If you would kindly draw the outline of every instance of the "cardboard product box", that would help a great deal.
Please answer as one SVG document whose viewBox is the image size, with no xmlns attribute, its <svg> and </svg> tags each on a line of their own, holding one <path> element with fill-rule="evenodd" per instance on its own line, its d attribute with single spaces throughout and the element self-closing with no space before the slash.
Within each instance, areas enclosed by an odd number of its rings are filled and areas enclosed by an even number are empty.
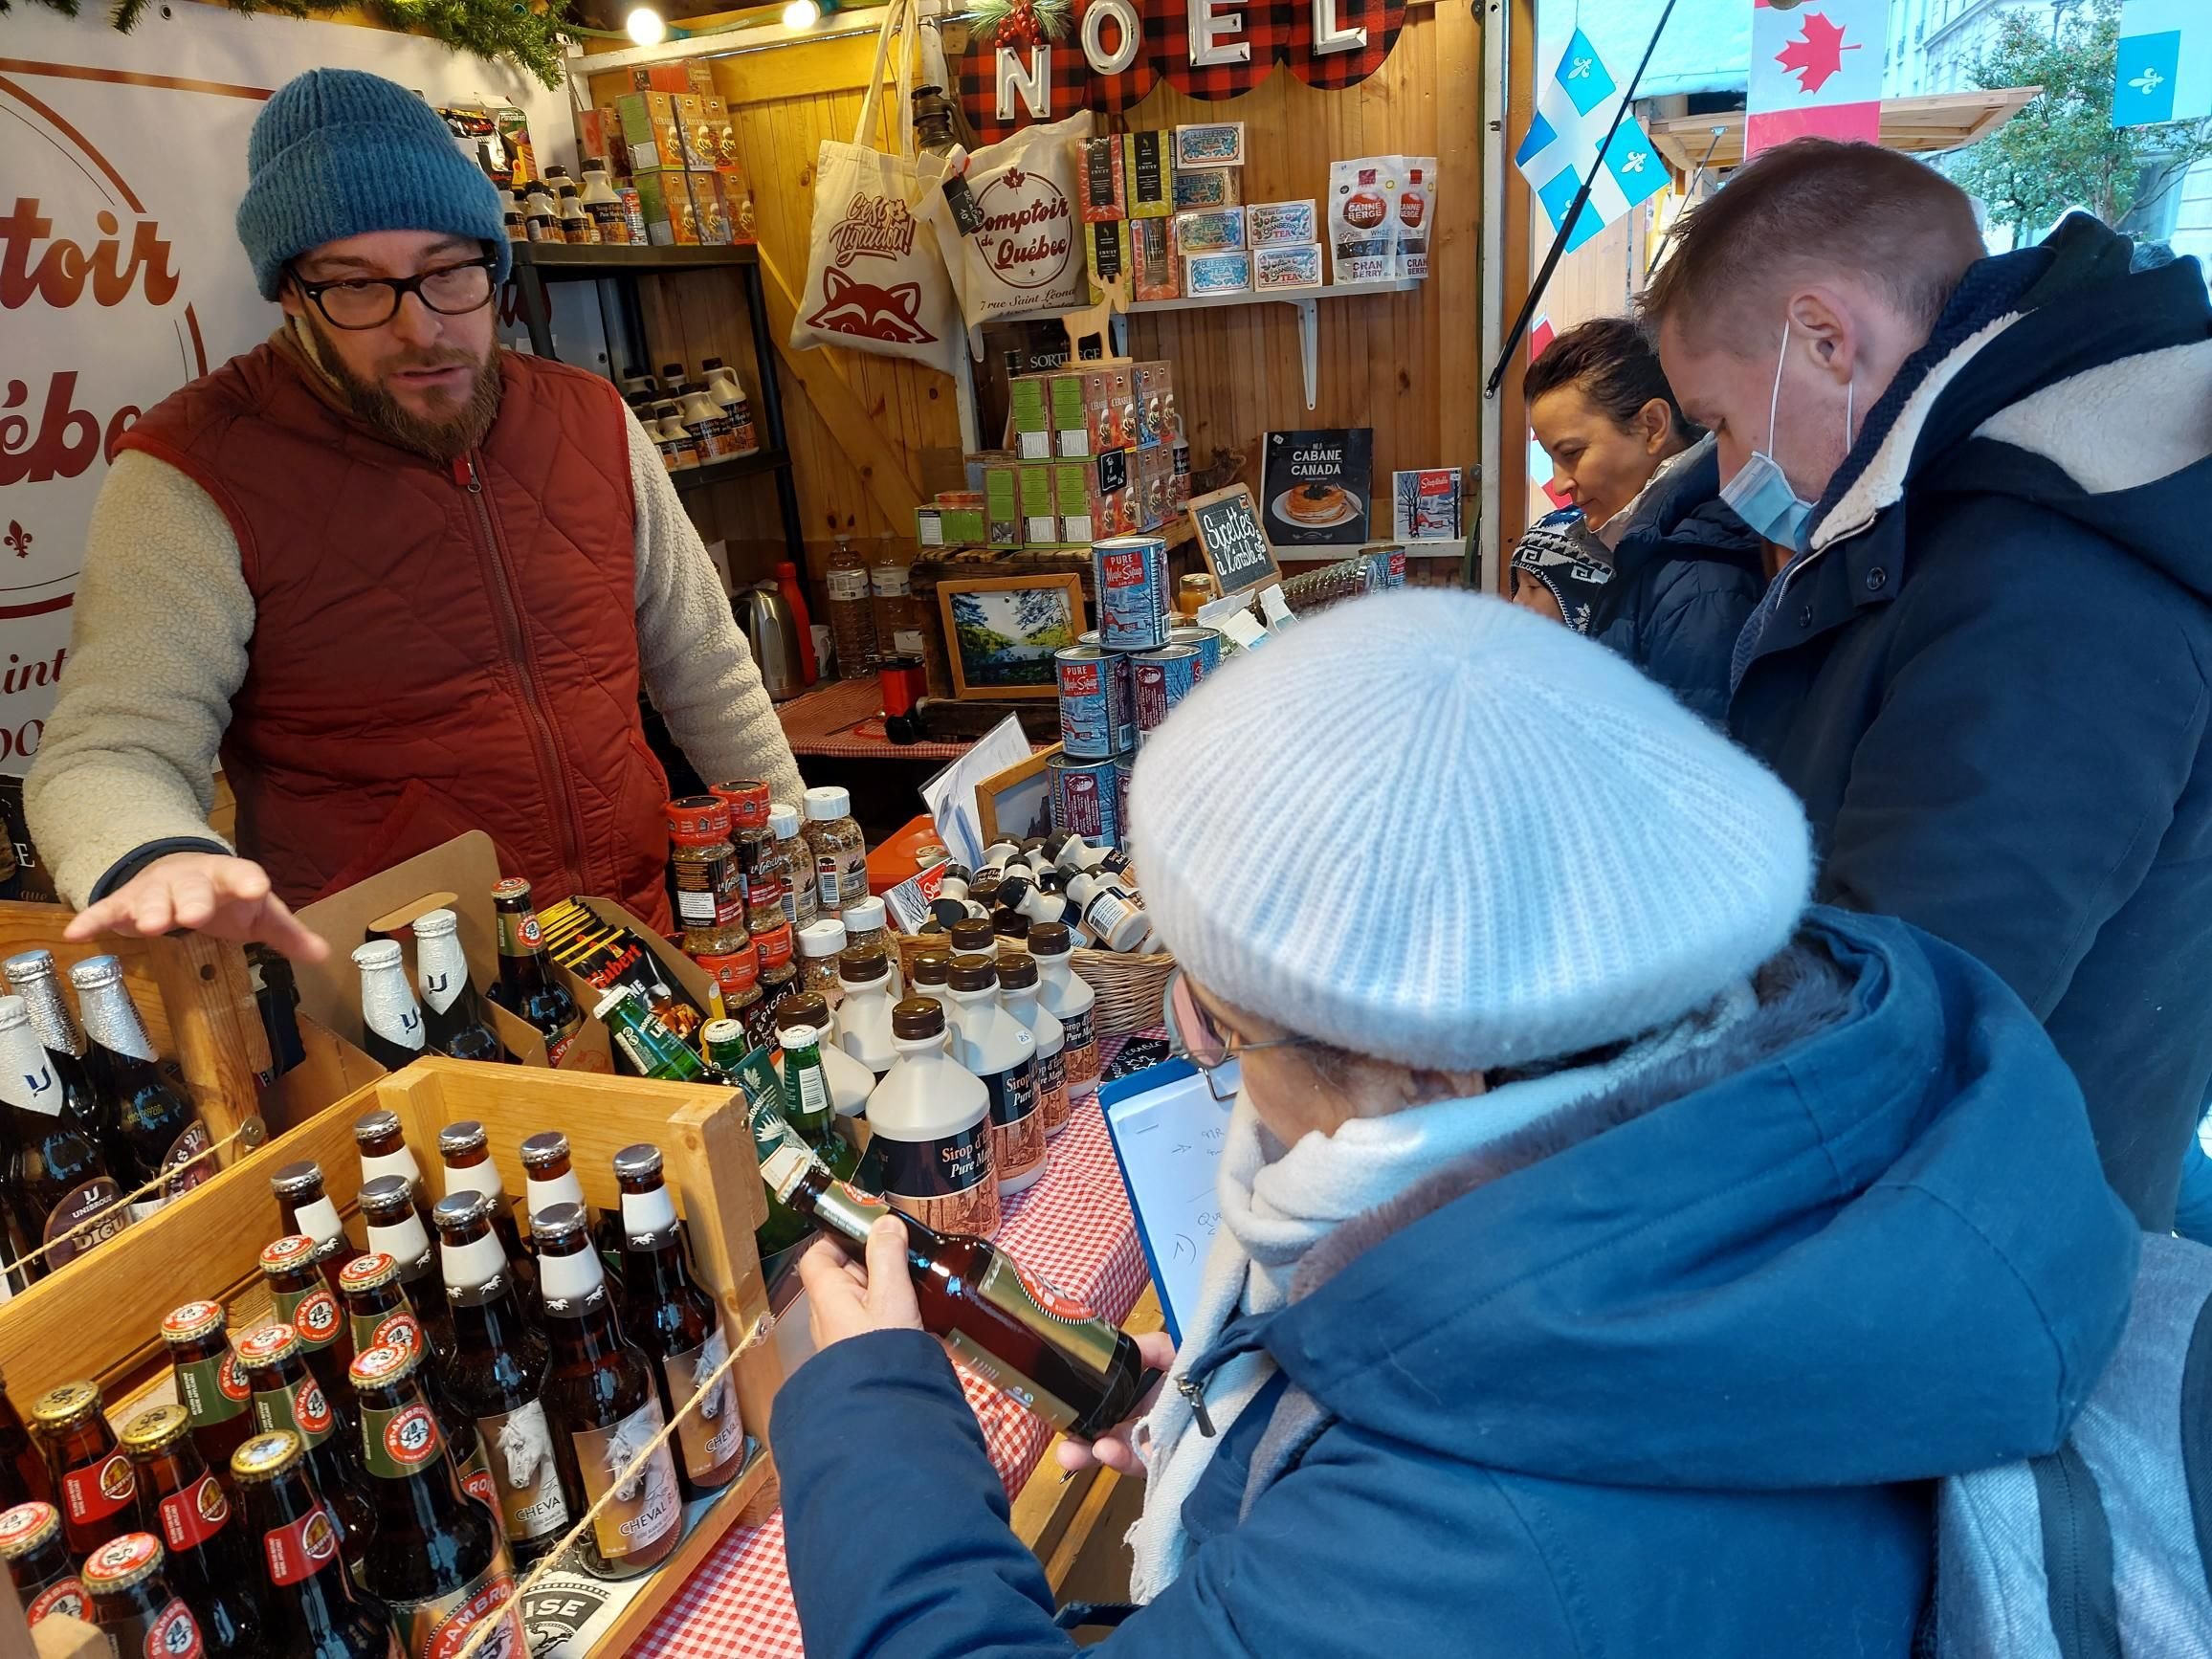
<svg viewBox="0 0 2212 1659">
<path fill-rule="evenodd" d="M 620 115 L 615 102 L 610 101 L 599 106 L 596 112 L 602 148 L 600 152 L 608 162 L 612 182 L 626 179 L 632 169 L 628 144 L 623 135 Z"/>
<path fill-rule="evenodd" d="M 1177 166 L 1172 181 L 1173 205 L 1176 211 L 1234 206 L 1241 202 L 1241 169 L 1226 167 L 1187 168 Z"/>
<path fill-rule="evenodd" d="M 1101 360 L 1086 367 L 1086 416 L 1090 426 L 1092 453 L 1101 454 L 1108 451 L 1126 448 L 1134 445 L 1137 421 L 1134 365 L 1128 359 Z"/>
<path fill-rule="evenodd" d="M 1051 461 L 1025 461 L 1020 465 L 1020 500 L 1024 542 L 1033 545 L 1051 545 L 1060 541 L 1054 465 Z"/>
<path fill-rule="evenodd" d="M 630 73 L 630 83 L 634 91 L 655 91 L 675 95 L 694 90 L 690 82 L 688 63 L 676 62 L 643 66 L 633 66 Z"/>
<path fill-rule="evenodd" d="M 1025 374 L 1009 379 L 1009 427 L 1017 458 L 1025 462 L 1050 460 L 1053 453 L 1050 407 L 1050 375 Z"/>
<path fill-rule="evenodd" d="M 1133 373 L 1136 394 L 1137 445 L 1141 448 L 1157 448 L 1175 436 L 1176 417 L 1172 365 L 1165 361 L 1149 361 L 1135 364 Z"/>
<path fill-rule="evenodd" d="M 1128 216 L 1133 219 L 1164 217 L 1175 211 L 1172 135 L 1161 130 L 1124 134 L 1124 198 Z"/>
<path fill-rule="evenodd" d="M 1322 287 L 1322 248 L 1317 243 L 1300 246 L 1272 246 L 1252 250 L 1252 284 L 1255 291 L 1266 292 Z"/>
<path fill-rule="evenodd" d="M 1092 223 L 1118 220 L 1128 216 L 1124 191 L 1123 149 L 1120 135 L 1105 135 L 1078 140 L 1078 176 L 1082 220 Z"/>
<path fill-rule="evenodd" d="M 608 136 L 606 111 L 602 108 L 573 111 L 577 152 L 580 162 L 594 157 L 605 157 L 608 153 Z"/>
<path fill-rule="evenodd" d="M 1085 469 L 1091 540 L 1135 533 L 1142 527 L 1138 451 L 1119 449 L 1102 453 Z"/>
<path fill-rule="evenodd" d="M 683 166 L 687 168 L 711 170 L 718 165 L 719 149 L 716 136 L 708 122 L 705 100 L 699 94 L 685 92 L 675 99 Z"/>
<path fill-rule="evenodd" d="M 1184 254 L 1189 255 L 1243 250 L 1246 246 L 1246 210 L 1238 206 L 1188 210 L 1177 215 L 1175 221 L 1179 245 Z"/>
<path fill-rule="evenodd" d="M 675 95 L 664 91 L 636 91 L 619 96 L 614 104 L 632 174 L 666 169 L 681 170 L 684 166 L 680 119 Z"/>
<path fill-rule="evenodd" d="M 1266 247 L 1318 245 L 1316 201 L 1306 200 L 1250 204 L 1246 210 L 1246 223 L 1249 245 L 1255 250 Z"/>
<path fill-rule="evenodd" d="M 941 509 L 933 505 L 923 505 L 916 508 L 916 542 L 920 548 L 940 548 L 948 545 L 943 531 Z"/>
<path fill-rule="evenodd" d="M 1055 508 L 1060 518 L 1060 528 L 1055 540 L 1066 542 L 1087 544 L 1109 531 L 1100 531 L 1095 525 L 1093 482 L 1097 469 L 1091 458 L 1056 461 L 1052 467 Z"/>
<path fill-rule="evenodd" d="M 984 544 L 994 548 L 1020 547 L 1023 538 L 1019 466 L 1010 453 L 989 452 L 977 457 L 984 499 Z"/>
<path fill-rule="evenodd" d="M 1182 297 L 1182 260 L 1174 217 L 1133 218 L 1128 225 L 1133 299 L 1139 301 L 1165 300 Z"/>
<path fill-rule="evenodd" d="M 1095 305 L 1104 302 L 1108 283 L 1121 279 L 1130 268 L 1131 226 L 1125 219 L 1086 223 L 1082 228 L 1091 303 Z"/>
<path fill-rule="evenodd" d="M 1165 445 L 1139 452 L 1140 474 L 1140 505 L 1144 530 L 1159 530 L 1173 518 L 1177 510 L 1173 491 L 1173 453 Z"/>
<path fill-rule="evenodd" d="M 1210 295 L 1246 293 L 1251 290 L 1251 255 L 1249 251 L 1237 250 L 1185 255 L 1184 284 L 1186 295 L 1195 298 Z"/>
<path fill-rule="evenodd" d="M 647 243 L 657 246 L 698 245 L 699 236 L 687 176 L 682 170 L 646 169 L 634 173 L 632 179 L 645 223 Z"/>
<path fill-rule="evenodd" d="M 690 169 L 686 177 L 700 245 L 726 246 L 734 240 L 732 216 L 724 199 L 720 175 L 714 169 Z"/>
<path fill-rule="evenodd" d="M 1082 458 L 1092 454 L 1091 429 L 1086 406 L 1087 377 L 1082 371 L 1055 372 L 1050 378 L 1050 416 L 1053 432 L 1053 454 L 1060 458 Z"/>
<path fill-rule="evenodd" d="M 684 60 L 682 66 L 686 76 L 687 89 L 704 96 L 712 96 L 717 92 L 711 62 L 702 56 Z"/>
</svg>

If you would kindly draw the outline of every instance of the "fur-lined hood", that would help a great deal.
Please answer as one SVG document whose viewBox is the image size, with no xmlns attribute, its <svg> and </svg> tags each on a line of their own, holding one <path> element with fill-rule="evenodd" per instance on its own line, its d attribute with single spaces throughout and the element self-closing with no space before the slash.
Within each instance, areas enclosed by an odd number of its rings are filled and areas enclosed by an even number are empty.
<svg viewBox="0 0 2212 1659">
<path fill-rule="evenodd" d="M 2117 1339 L 2137 1244 L 2134 1226 L 2096 1175 L 2078 1089 L 2027 1011 L 1979 962 L 1896 921 L 1815 910 L 1793 955 L 1761 984 L 1762 1008 L 1707 1050 L 1429 1178 L 1392 1204 L 1346 1224 L 1303 1263 L 1291 1306 L 1239 1332 L 1240 1343 L 1264 1346 L 1332 1419 L 1433 1455 L 1552 1478 L 1617 1485 L 1768 1490 L 1926 1478 L 2052 1449 Z"/>
</svg>

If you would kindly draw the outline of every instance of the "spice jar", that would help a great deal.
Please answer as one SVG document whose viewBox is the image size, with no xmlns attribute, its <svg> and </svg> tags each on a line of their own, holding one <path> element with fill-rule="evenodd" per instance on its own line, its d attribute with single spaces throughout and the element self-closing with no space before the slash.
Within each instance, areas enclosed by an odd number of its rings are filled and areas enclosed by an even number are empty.
<svg viewBox="0 0 2212 1659">
<path fill-rule="evenodd" d="M 694 956 L 724 956 L 739 949 L 746 940 L 743 891 L 736 850 L 731 842 L 728 804 L 711 795 L 698 795 L 669 802 L 666 808 L 671 839 L 670 865 L 675 890 L 676 911 L 685 951 Z"/>
<path fill-rule="evenodd" d="M 869 894 L 846 906 L 842 918 L 846 933 L 848 949 L 879 949 L 885 953 L 889 966 L 888 986 L 890 1000 L 896 1001 L 903 995 L 903 981 L 899 971 L 897 948 L 888 929 L 888 915 L 884 900 Z"/>
<path fill-rule="evenodd" d="M 783 907 L 787 868 L 769 825 L 771 807 L 768 783 L 755 780 L 737 780 L 710 785 L 710 791 L 728 805 L 744 902 L 747 929 L 755 933 L 786 918 Z"/>
<path fill-rule="evenodd" d="M 847 945 L 846 929 L 841 921 L 832 918 L 822 918 L 798 932 L 802 988 L 820 997 L 833 1009 L 843 995 L 837 980 L 837 958 Z"/>
<path fill-rule="evenodd" d="M 800 991 L 798 971 L 793 960 L 795 944 L 794 932 L 788 923 L 783 923 L 755 936 L 754 941 L 759 955 L 759 986 L 763 1001 L 762 1017 L 771 1022 L 777 1007 L 785 999 Z"/>
<path fill-rule="evenodd" d="M 759 982 L 760 963 L 758 946 L 749 940 L 741 947 L 728 954 L 695 958 L 698 964 L 714 981 L 721 1003 L 723 1018 L 745 1023 L 761 1000 Z"/>
<path fill-rule="evenodd" d="M 795 929 L 815 920 L 820 913 L 811 849 L 802 833 L 799 809 L 785 803 L 771 803 L 768 826 L 785 867 L 785 888 L 783 904 L 785 921 Z"/>
<path fill-rule="evenodd" d="M 806 838 L 812 852 L 818 904 L 822 916 L 841 916 L 844 905 L 868 895 L 865 841 L 859 827 L 850 814 L 850 794 L 841 786 L 809 787 L 803 796 L 807 819 Z"/>
</svg>

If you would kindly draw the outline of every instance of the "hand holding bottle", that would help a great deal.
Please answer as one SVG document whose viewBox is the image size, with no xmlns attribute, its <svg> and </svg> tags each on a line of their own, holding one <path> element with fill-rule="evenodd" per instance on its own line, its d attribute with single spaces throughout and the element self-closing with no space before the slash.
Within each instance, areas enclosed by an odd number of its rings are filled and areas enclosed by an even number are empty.
<svg viewBox="0 0 2212 1659">
<path fill-rule="evenodd" d="M 329 955 L 328 943 L 303 926 L 272 889 L 266 871 L 249 859 L 188 851 L 155 859 L 119 889 L 84 910 L 66 927 L 64 939 L 82 941 L 109 933 L 129 937 L 158 937 L 177 928 L 202 932 L 222 940 L 266 942 L 292 959 L 318 963 Z"/>
<path fill-rule="evenodd" d="M 817 1351 L 840 1340 L 880 1330 L 924 1328 L 907 1265 L 909 1229 L 894 1216 L 876 1220 L 868 1232 L 865 1266 L 852 1259 L 832 1238 L 823 1236 L 802 1255 L 798 1271 L 808 1296 L 810 1332 Z"/>
<path fill-rule="evenodd" d="M 1147 1471 L 1130 1440 L 1136 1425 L 1150 1412 L 1177 1354 L 1174 1341 L 1164 1331 L 1138 1334 L 1133 1337 L 1146 1372 L 1158 1374 L 1158 1380 L 1143 1394 L 1129 1417 L 1093 1441 L 1063 1436 L 1055 1449 L 1056 1460 L 1063 1470 L 1073 1474 L 1098 1465 L 1120 1474 L 1142 1478 Z"/>
</svg>

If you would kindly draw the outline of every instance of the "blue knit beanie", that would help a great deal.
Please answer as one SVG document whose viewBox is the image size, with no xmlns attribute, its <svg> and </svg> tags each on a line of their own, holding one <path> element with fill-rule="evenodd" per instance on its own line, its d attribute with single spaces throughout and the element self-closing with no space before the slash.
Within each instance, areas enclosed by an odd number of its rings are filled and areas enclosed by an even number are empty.
<svg viewBox="0 0 2212 1659">
<path fill-rule="evenodd" d="M 254 123 L 249 145 L 249 184 L 234 221 L 264 299 L 276 299 L 286 262 L 328 242 L 366 232 L 394 230 L 444 232 L 489 242 L 498 257 L 496 278 L 504 281 L 512 265 L 499 189 L 461 150 L 441 119 L 421 98 L 394 82 L 366 72 L 324 67 L 299 76 L 276 92 Z"/>
<path fill-rule="evenodd" d="M 1664 1026 L 1716 998 L 1786 943 L 1808 901 L 1814 861 L 1804 812 L 1782 782 L 1613 653 L 1519 607 L 1467 593 L 1423 590 L 1379 595 L 1333 608 L 1207 676 L 1140 749 L 1131 790 L 1134 853 L 1158 934 L 1198 983 L 1232 1006 L 1335 1046 L 1420 1067 L 1481 1071 L 1569 1055 Z"/>
</svg>

